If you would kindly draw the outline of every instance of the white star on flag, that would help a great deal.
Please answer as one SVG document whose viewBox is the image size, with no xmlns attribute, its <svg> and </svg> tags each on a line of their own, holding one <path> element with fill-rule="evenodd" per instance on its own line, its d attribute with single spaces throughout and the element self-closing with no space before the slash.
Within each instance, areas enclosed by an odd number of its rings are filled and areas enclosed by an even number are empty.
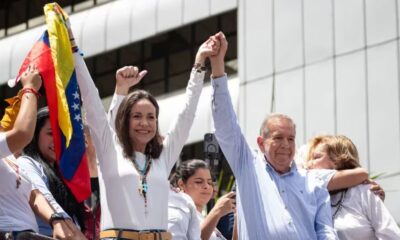
<svg viewBox="0 0 400 240">
<path fill-rule="evenodd" d="M 72 95 L 74 96 L 74 99 L 79 99 L 79 94 L 76 90 Z"/>
<path fill-rule="evenodd" d="M 74 103 L 72 106 L 72 107 L 75 111 L 79 110 L 79 104 L 78 103 Z"/>
<path fill-rule="evenodd" d="M 81 118 L 80 114 L 76 114 L 74 118 L 74 120 L 78 121 L 78 123 L 81 119 Z"/>
</svg>

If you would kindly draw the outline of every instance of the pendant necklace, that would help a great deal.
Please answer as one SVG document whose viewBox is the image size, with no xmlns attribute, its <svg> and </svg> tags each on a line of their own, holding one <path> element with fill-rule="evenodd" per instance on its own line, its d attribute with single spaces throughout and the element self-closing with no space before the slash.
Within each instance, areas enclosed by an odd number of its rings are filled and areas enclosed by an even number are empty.
<svg viewBox="0 0 400 240">
<path fill-rule="evenodd" d="M 339 201 L 336 203 L 331 203 L 331 207 L 336 207 L 336 210 L 333 215 L 332 218 L 334 220 L 341 209 L 343 204 L 344 200 L 347 190 L 346 188 L 343 192 L 342 190 L 341 193 Z"/>
<path fill-rule="evenodd" d="M 151 165 L 152 161 L 150 157 L 148 156 L 146 156 L 146 160 L 144 168 L 142 169 L 139 167 L 135 160 L 132 161 L 135 168 L 139 174 L 140 181 L 138 189 L 139 195 L 144 198 L 145 211 L 146 215 L 147 213 L 147 195 L 148 189 L 147 176 L 149 172 Z"/>
</svg>

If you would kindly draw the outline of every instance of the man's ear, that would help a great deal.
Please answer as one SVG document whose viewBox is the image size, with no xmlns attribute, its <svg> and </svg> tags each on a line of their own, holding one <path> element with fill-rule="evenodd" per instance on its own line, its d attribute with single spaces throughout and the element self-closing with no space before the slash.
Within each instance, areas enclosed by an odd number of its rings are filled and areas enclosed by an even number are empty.
<svg viewBox="0 0 400 240">
<path fill-rule="evenodd" d="M 179 179 L 177 183 L 177 184 L 180 189 L 180 190 L 185 191 L 185 185 L 183 181 L 181 180 L 183 179 Z"/>
<path fill-rule="evenodd" d="M 257 143 L 261 152 L 264 153 L 265 153 L 265 149 L 264 144 L 265 139 L 261 136 L 258 136 L 257 139 Z"/>
</svg>

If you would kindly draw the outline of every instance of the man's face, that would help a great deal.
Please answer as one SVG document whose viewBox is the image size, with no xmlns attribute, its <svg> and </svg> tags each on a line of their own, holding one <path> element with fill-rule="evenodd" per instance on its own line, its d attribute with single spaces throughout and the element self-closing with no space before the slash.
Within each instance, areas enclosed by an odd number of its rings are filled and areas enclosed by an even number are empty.
<svg viewBox="0 0 400 240">
<path fill-rule="evenodd" d="M 295 152 L 295 127 L 293 123 L 289 120 L 284 118 L 272 118 L 267 123 L 268 129 L 270 130 L 267 136 L 260 136 L 257 140 L 259 146 L 261 150 L 266 156 L 269 162 L 274 168 L 277 172 L 282 173 L 288 172 L 290 168 Z"/>
</svg>

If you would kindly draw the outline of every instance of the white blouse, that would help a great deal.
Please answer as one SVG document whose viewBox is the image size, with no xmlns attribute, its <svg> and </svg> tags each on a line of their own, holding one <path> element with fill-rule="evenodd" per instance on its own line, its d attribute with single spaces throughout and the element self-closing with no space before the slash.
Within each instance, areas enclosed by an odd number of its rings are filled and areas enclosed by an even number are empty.
<svg viewBox="0 0 400 240">
<path fill-rule="evenodd" d="M 370 185 L 364 185 L 362 184 L 348 189 L 344 195 L 342 204 L 332 208 L 332 214 L 336 215 L 334 219 L 334 227 L 338 233 L 339 239 L 344 240 L 370 240 L 374 239 L 391 240 L 400 239 L 400 230 L 395 221 L 379 197 L 369 190 Z M 335 205 L 340 202 L 341 197 L 343 194 L 340 192 L 331 197 L 331 203 Z"/>
<path fill-rule="evenodd" d="M 191 197 L 186 194 L 182 192 L 169 191 L 168 212 L 168 231 L 171 233 L 174 240 L 200 240 L 201 233 L 200 230 L 200 224 L 199 220 L 197 216 L 197 210 L 193 201 Z"/>
<path fill-rule="evenodd" d="M 177 112 L 177 116 L 163 142 L 163 149 L 159 159 L 153 159 L 151 167 L 147 177 L 148 188 L 146 209 L 144 201 L 138 190 L 141 183 L 140 176 L 130 160 L 124 157 L 122 148 L 118 141 L 113 125 L 109 123 L 97 90 L 82 58 L 78 53 L 74 53 L 75 58 L 77 78 L 82 95 L 83 103 L 87 112 L 86 117 L 92 136 L 99 162 L 99 179 L 101 195 L 101 229 L 119 228 L 137 230 L 168 230 L 168 197 L 169 187 L 168 176 L 179 155 L 188 136 L 194 118 L 197 105 L 203 84 L 204 74 L 192 71 L 186 91 L 186 98 L 183 110 Z M 145 165 L 145 155 L 136 151 L 135 156 L 140 169 Z M 115 109 L 119 108 L 117 103 Z"/>
<path fill-rule="evenodd" d="M 38 231 L 38 226 L 36 222 L 35 216 L 29 204 L 29 200 L 31 192 L 34 188 L 29 180 L 22 176 L 24 174 L 20 168 L 21 179 L 19 187 L 17 189 L 17 179 L 16 170 L 8 164 L 6 162 L 6 157 L 14 166 L 19 167 L 13 155 L 6 156 L 2 155 L 0 159 L 0 231 L 18 231 L 31 229 L 36 232 Z M 0 133 L 0 145 L 1 153 L 11 153 L 6 142 L 6 138 L 4 133 Z"/>
</svg>

